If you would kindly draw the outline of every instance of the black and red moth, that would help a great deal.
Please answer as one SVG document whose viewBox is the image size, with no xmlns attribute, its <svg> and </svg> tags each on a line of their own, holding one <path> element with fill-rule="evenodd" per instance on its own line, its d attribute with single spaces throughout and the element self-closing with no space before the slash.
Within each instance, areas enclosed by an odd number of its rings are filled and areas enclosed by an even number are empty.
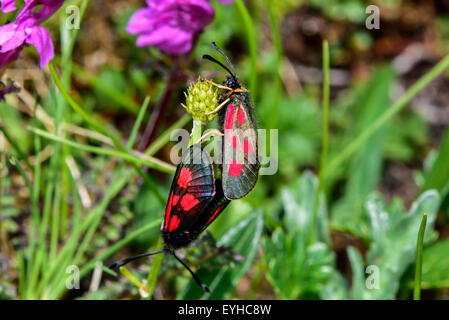
<svg viewBox="0 0 449 320">
<path fill-rule="evenodd" d="M 114 263 L 110 268 L 116 268 L 136 259 L 164 252 L 170 253 L 190 272 L 194 279 L 205 291 L 209 292 L 207 286 L 203 284 L 191 269 L 176 255 L 175 250 L 187 246 L 193 241 L 211 224 L 233 199 L 238 199 L 247 195 L 254 187 L 257 181 L 260 165 L 258 160 L 256 127 L 253 110 L 248 93 L 240 85 L 235 75 L 225 65 L 205 54 L 204 58 L 214 61 L 227 70 L 230 74 L 220 87 L 222 91 L 220 100 L 224 107 L 219 112 L 219 125 L 224 136 L 222 144 L 222 164 L 215 166 L 209 154 L 198 144 L 191 145 L 184 154 L 177 168 L 171 187 L 161 228 L 162 236 L 165 246 L 162 250 L 143 254 Z M 233 70 L 233 66 L 226 55 L 212 42 L 213 48 L 223 55 Z"/>
<path fill-rule="evenodd" d="M 165 216 L 161 229 L 164 242 L 168 247 L 175 249 L 187 246 L 203 231 L 211 224 L 229 203 L 231 201 L 224 197 L 221 180 L 216 178 L 217 175 L 210 155 L 197 143 L 188 148 L 186 153 L 181 160 L 172 183 L 171 189 L 165 212 Z"/>
<path fill-rule="evenodd" d="M 171 254 L 190 272 L 196 282 L 207 292 L 209 292 L 208 287 L 202 283 L 192 270 L 176 255 L 175 250 L 181 247 L 186 247 L 200 235 L 207 227 L 223 210 L 228 205 L 230 201 L 224 197 L 221 180 L 217 179 L 215 175 L 215 167 L 209 154 L 202 148 L 200 144 L 194 144 L 187 149 L 178 165 L 172 184 L 165 211 L 164 219 L 161 228 L 162 236 L 165 246 L 162 250 L 143 254 L 136 256 L 117 262 L 109 267 L 113 269 L 140 258 L 164 252 Z"/>
<path fill-rule="evenodd" d="M 225 58 L 232 70 L 232 71 L 214 58 L 206 54 L 202 58 L 210 60 L 218 64 L 231 74 L 229 75 L 220 87 L 221 89 L 220 105 L 224 105 L 219 112 L 219 124 L 221 131 L 224 135 L 222 142 L 223 159 L 221 167 L 222 173 L 222 182 L 224 195 L 227 199 L 232 200 L 239 199 L 247 195 L 254 187 L 257 181 L 260 167 L 258 156 L 257 128 L 254 113 L 247 90 L 242 88 L 235 74 L 234 68 L 228 57 L 213 42 L 211 46 Z"/>
</svg>

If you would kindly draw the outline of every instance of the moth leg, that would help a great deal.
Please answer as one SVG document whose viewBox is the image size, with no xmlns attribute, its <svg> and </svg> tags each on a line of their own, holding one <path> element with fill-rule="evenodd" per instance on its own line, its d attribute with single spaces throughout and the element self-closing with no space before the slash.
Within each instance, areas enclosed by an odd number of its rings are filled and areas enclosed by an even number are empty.
<svg viewBox="0 0 449 320">
<path fill-rule="evenodd" d="M 224 136 L 224 134 L 218 130 L 217 129 L 213 129 L 211 130 L 205 134 L 194 143 L 197 144 L 201 142 L 203 142 L 203 139 L 204 141 L 206 137 L 213 136 Z"/>
<path fill-rule="evenodd" d="M 205 113 L 205 115 L 208 115 L 216 113 L 221 109 L 228 103 L 230 102 L 230 98 L 228 98 L 223 102 L 216 108 L 212 111 Z"/>
<path fill-rule="evenodd" d="M 229 97 L 230 96 L 236 93 L 240 93 L 247 92 L 247 89 L 243 88 L 239 88 L 233 89 L 229 87 L 219 84 L 216 83 L 212 81 L 207 79 L 202 79 L 206 82 L 221 89 L 223 89 L 231 92 L 228 93 Z"/>
<path fill-rule="evenodd" d="M 230 91 L 232 91 L 235 90 L 229 87 L 218 84 L 212 81 L 207 79 L 202 79 L 206 82 L 221 89 L 224 89 Z"/>
<path fill-rule="evenodd" d="M 218 106 L 218 107 L 211 111 L 206 113 L 202 111 L 197 109 L 193 109 L 194 111 L 202 114 L 208 116 L 206 115 L 210 115 L 216 113 L 221 109 L 229 102 L 230 102 L 230 98 L 228 98 L 222 103 Z M 187 108 L 184 104 L 181 104 L 186 110 Z"/>
</svg>

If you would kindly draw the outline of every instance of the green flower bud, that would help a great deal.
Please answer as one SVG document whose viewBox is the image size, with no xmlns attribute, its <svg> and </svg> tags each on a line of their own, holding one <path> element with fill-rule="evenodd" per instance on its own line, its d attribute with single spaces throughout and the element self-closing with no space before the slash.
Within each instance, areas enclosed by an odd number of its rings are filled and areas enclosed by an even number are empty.
<svg viewBox="0 0 449 320">
<path fill-rule="evenodd" d="M 205 123 L 212 121 L 216 117 L 217 113 L 216 112 L 212 113 L 218 106 L 218 95 L 217 88 L 211 84 L 199 78 L 198 81 L 191 84 L 191 85 L 188 89 L 187 93 L 184 93 L 186 97 L 186 105 L 182 104 L 183 107 L 191 114 L 194 119 Z"/>
</svg>

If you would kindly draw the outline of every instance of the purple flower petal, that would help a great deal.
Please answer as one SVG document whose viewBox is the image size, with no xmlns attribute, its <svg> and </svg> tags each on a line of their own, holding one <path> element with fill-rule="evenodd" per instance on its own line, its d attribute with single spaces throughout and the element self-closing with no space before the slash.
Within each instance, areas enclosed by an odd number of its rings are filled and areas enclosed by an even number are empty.
<svg viewBox="0 0 449 320">
<path fill-rule="evenodd" d="M 1 27 L 0 28 L 0 53 L 4 53 L 8 51 L 13 50 L 21 46 L 25 40 L 26 37 L 24 32 L 23 25 L 14 23 L 10 23 Z"/>
<path fill-rule="evenodd" d="M 131 18 L 127 26 L 127 31 L 132 34 L 140 34 L 136 42 L 137 46 L 143 46 L 152 45 L 167 53 L 174 54 L 184 54 L 192 49 L 193 41 L 194 36 L 213 20 L 214 16 L 214 9 L 207 0 L 146 0 L 148 7 L 137 10 Z"/>
<path fill-rule="evenodd" d="M 19 47 L 17 48 L 4 53 L 0 53 L 0 68 L 4 67 L 5 66 L 9 63 L 17 59 L 22 49 L 22 47 Z"/>
<path fill-rule="evenodd" d="M 37 24 L 39 24 L 43 22 L 53 15 L 60 8 L 64 2 L 64 0 L 34 0 L 36 1 L 31 0 L 33 3 L 32 8 L 33 6 L 33 10 L 37 5 L 42 4 L 42 6 L 40 10 L 33 15 L 37 22 Z"/>
<path fill-rule="evenodd" d="M 52 40 L 49 33 L 47 29 L 43 27 L 38 26 L 31 29 L 29 34 L 27 34 L 26 43 L 31 44 L 36 47 L 37 51 L 40 56 L 40 66 L 41 70 L 45 65 L 47 65 L 49 61 L 53 59 L 54 55 L 54 49 Z"/>
<path fill-rule="evenodd" d="M 191 32 L 181 30 L 167 26 L 164 26 L 151 32 L 141 34 L 137 40 L 136 45 L 140 47 L 150 45 L 158 47 L 162 51 L 172 54 L 182 54 L 187 52 L 191 50 L 192 45 L 193 35 Z"/>
<path fill-rule="evenodd" d="M 1 6 L 1 11 L 5 13 L 11 12 L 16 10 L 15 4 L 15 0 L 0 0 Z"/>
<path fill-rule="evenodd" d="M 47 29 L 37 26 L 47 19 L 57 11 L 63 4 L 65 0 L 25 0 L 25 4 L 18 14 L 15 21 L 0 27 L 0 67 L 17 58 L 23 46 L 24 42 L 35 46 L 40 56 L 40 67 L 42 68 L 54 57 L 54 47 L 50 36 Z M 10 10 L 15 2 L 11 0 L 0 0 L 2 6 L 1 10 L 5 12 L 5 10 Z M 36 11 L 37 6 L 41 7 Z"/>
<path fill-rule="evenodd" d="M 151 22 L 150 23 L 151 15 L 151 10 L 147 8 L 143 8 L 138 10 L 132 15 L 132 16 L 126 28 L 127 32 L 131 34 L 137 34 L 143 32 L 148 31 L 148 26 Z"/>
</svg>

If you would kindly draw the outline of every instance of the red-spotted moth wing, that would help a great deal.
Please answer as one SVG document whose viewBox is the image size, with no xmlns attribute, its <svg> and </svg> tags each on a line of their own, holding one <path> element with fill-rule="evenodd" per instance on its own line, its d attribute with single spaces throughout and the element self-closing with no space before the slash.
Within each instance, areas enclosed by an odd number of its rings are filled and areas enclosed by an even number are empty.
<svg viewBox="0 0 449 320">
<path fill-rule="evenodd" d="M 223 133 L 224 131 L 223 144 L 222 182 L 224 195 L 228 200 L 239 199 L 247 195 L 254 187 L 257 181 L 260 164 L 258 160 L 257 135 L 255 119 L 254 120 L 253 109 L 250 103 L 248 94 L 245 92 L 241 93 L 233 94 L 231 100 L 220 117 Z"/>
<path fill-rule="evenodd" d="M 215 179 L 213 163 L 211 157 L 200 145 L 196 144 L 188 148 L 181 160 L 177 168 L 172 184 L 165 212 L 165 216 L 162 226 L 162 233 L 164 241 L 167 246 L 174 248 L 183 247 L 189 245 L 219 214 L 226 206 L 230 202 L 224 198 L 220 180 Z"/>
</svg>

